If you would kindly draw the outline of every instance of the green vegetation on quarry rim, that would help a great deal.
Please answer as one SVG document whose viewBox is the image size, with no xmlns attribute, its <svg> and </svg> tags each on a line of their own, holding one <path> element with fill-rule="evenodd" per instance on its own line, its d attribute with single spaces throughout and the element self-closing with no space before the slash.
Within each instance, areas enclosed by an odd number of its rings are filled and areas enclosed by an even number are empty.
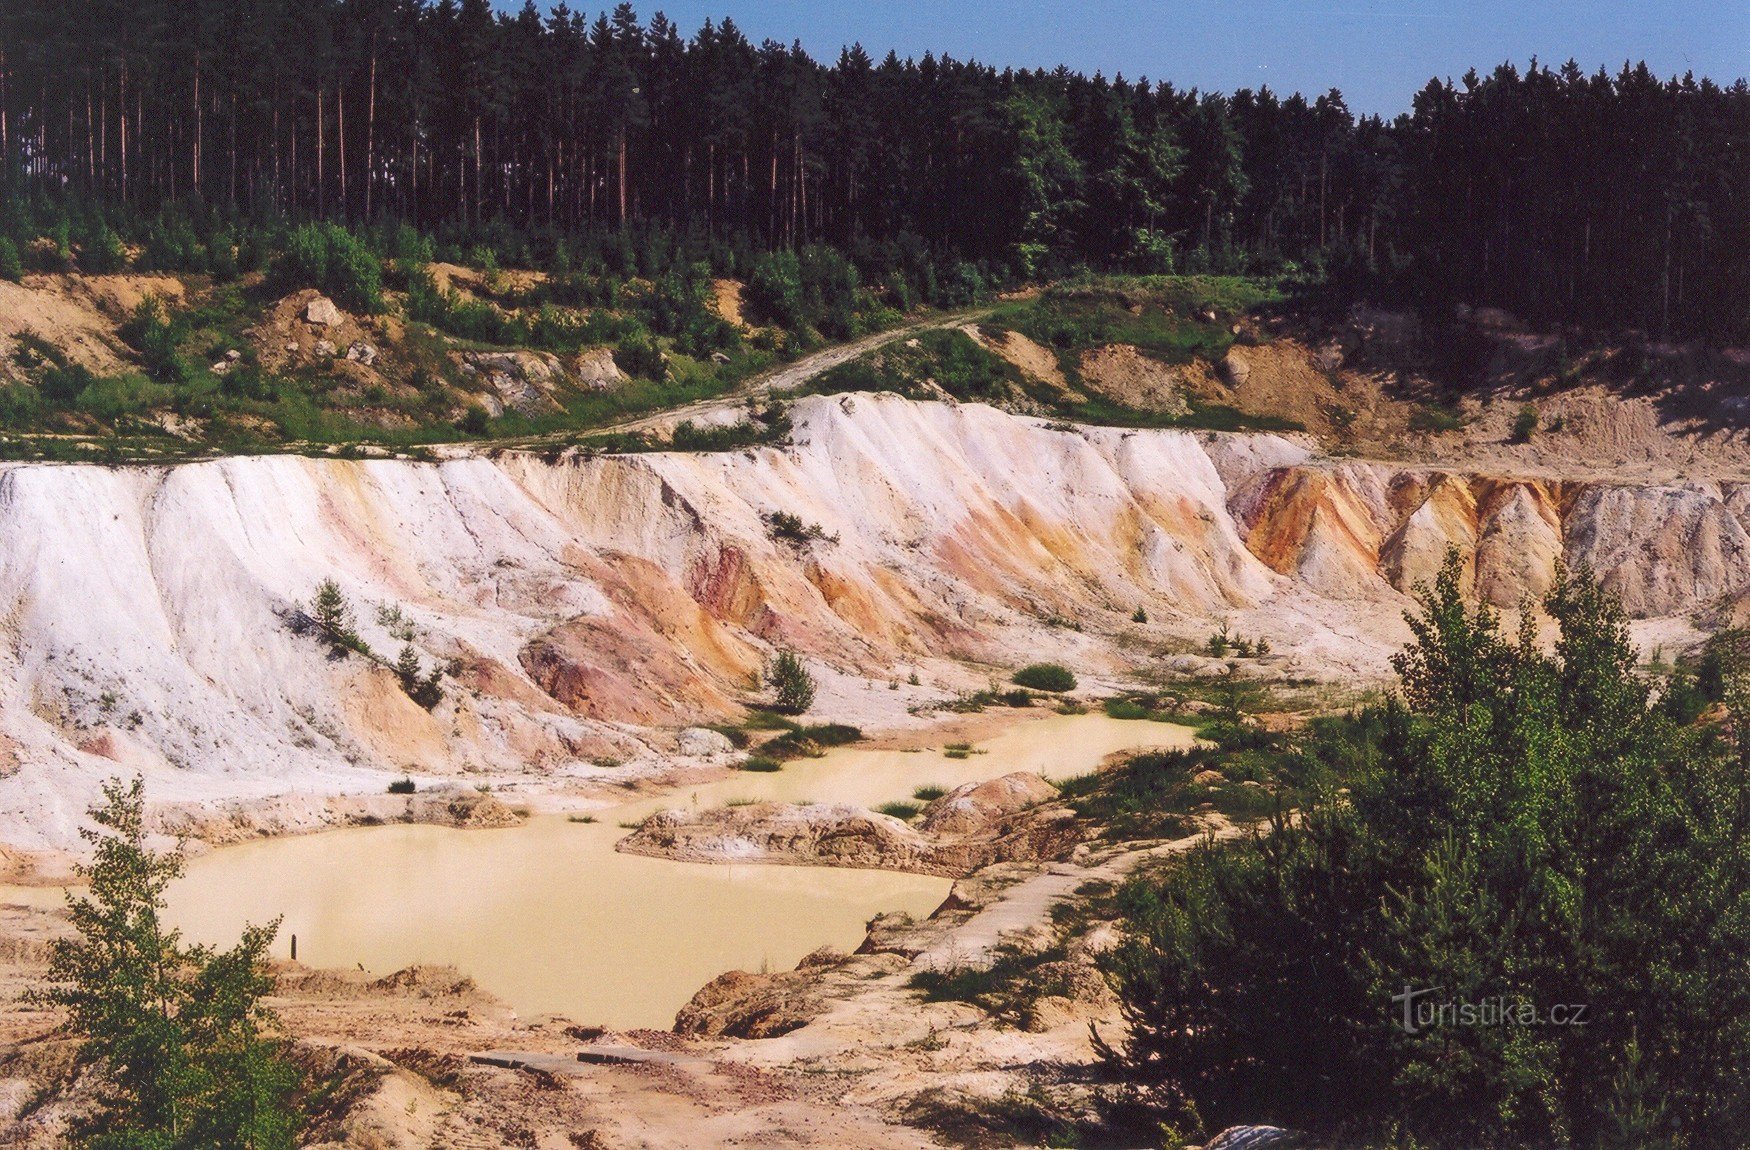
<svg viewBox="0 0 1750 1150">
<path fill-rule="evenodd" d="M 720 451 L 785 441 L 789 420 L 777 404 L 728 429 L 683 425 L 664 440 L 605 430 L 625 420 L 731 395 L 749 380 L 814 349 L 893 327 L 905 317 L 886 302 L 895 292 L 864 289 L 850 264 L 831 250 L 750 258 L 747 283 L 715 279 L 711 266 L 653 257 L 654 275 L 640 275 L 643 265 L 550 271 L 501 269 L 490 250 L 443 253 L 470 261 L 434 275 L 430 242 L 403 231 L 367 242 L 339 228 L 294 230 L 278 257 L 259 257 L 264 269 L 231 277 L 179 275 L 180 302 L 148 295 L 129 313 L 112 317 L 129 362 L 106 375 L 92 372 L 61 347 L 30 332 L 15 338 L 0 377 L 0 458 L 99 462 L 172 461 L 235 453 L 394 454 L 423 458 L 428 446 L 463 441 L 582 447 L 609 452 L 648 450 Z M 1079 371 L 1080 355 L 1091 348 L 1121 342 L 1164 364 L 1215 363 L 1230 348 L 1236 320 L 1285 302 L 1276 281 L 1210 276 L 1086 277 L 987 305 L 986 331 L 1019 333 L 1054 352 L 1070 389 L 1049 385 L 1015 367 L 961 329 L 931 328 L 834 367 L 802 385 L 802 393 L 895 390 L 919 399 L 950 397 L 1078 422 L 1133 427 L 1291 430 L 1296 424 L 1192 397 L 1181 411 L 1141 410 L 1099 391 Z M 561 383 L 536 411 L 507 406 L 488 416 L 468 356 L 511 353 L 560 363 L 600 347 L 622 375 L 608 387 Z M 325 358 L 277 355 L 288 332 L 309 342 L 325 332 L 301 326 L 299 302 L 314 289 L 345 305 L 346 330 L 374 352 L 374 367 L 348 362 L 349 348 L 334 347 Z M 725 284 L 743 297 L 745 323 L 726 320 L 712 294 Z M 958 307 L 990 297 L 979 289 L 939 300 Z M 322 247 L 320 257 L 299 256 L 299 239 Z"/>
<path fill-rule="evenodd" d="M 974 302 L 985 290 L 978 278 L 914 289 L 901 277 L 870 288 L 847 256 L 823 246 L 773 252 L 680 242 L 661 232 L 604 239 L 574 252 L 562 242 L 546 254 L 504 240 L 519 267 L 501 267 L 498 247 L 441 245 L 403 225 L 350 231 L 334 224 L 268 225 L 244 234 L 166 236 L 152 223 L 136 249 L 121 247 L 100 216 L 72 227 L 65 209 L 37 205 L 42 220 L 22 225 L 29 261 L 5 290 L 10 337 L 0 342 L 0 458 L 63 460 L 170 460 L 243 452 L 374 450 L 418 454 L 423 446 L 458 441 L 510 442 L 582 432 L 730 393 L 751 378 L 811 351 L 894 327 L 906 317 Z M 70 312 L 101 335 L 66 338 L 66 347 L 43 335 Z M 333 302 L 337 310 L 323 323 L 305 316 L 313 300 Z M 717 449 L 708 435 L 690 449 Z"/>
<path fill-rule="evenodd" d="M 1166 410 L 1141 409 L 1103 391 L 1081 371 L 1083 354 L 1109 345 L 1126 345 L 1166 367 L 1218 363 L 1237 340 L 1232 328 L 1242 319 L 1287 304 L 1288 297 L 1279 281 L 1226 276 L 1083 277 L 1049 287 L 1029 297 L 998 302 L 978 323 L 984 333 L 1016 332 L 1050 352 L 1067 386 L 1063 388 L 1024 371 L 960 329 L 938 329 L 882 348 L 820 374 L 809 387 L 819 393 L 891 390 L 915 399 L 942 398 L 994 403 L 1015 410 L 1081 423 L 1127 427 L 1193 428 L 1211 430 L 1301 430 L 1292 419 L 1244 413 L 1231 405 L 1184 393 L 1181 404 Z"/>
</svg>

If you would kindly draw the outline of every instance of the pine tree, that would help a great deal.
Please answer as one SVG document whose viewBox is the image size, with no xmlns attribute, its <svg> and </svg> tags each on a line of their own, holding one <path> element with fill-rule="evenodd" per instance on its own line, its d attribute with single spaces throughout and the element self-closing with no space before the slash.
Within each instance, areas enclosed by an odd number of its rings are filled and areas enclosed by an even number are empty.
<svg viewBox="0 0 1750 1150">
<path fill-rule="evenodd" d="M 103 785 L 103 803 L 89 812 L 97 827 L 81 832 L 94 849 L 94 861 L 80 870 L 89 892 L 67 900 L 75 937 L 53 943 L 45 1003 L 66 1010 L 68 1027 L 82 1038 L 81 1057 L 98 1068 L 107 1084 L 98 1113 L 83 1125 L 82 1145 L 160 1147 L 166 1150 L 271 1150 L 292 1145 L 297 1123 L 287 1104 L 300 1079 L 283 1057 L 275 1016 L 260 1001 L 273 989 L 265 958 L 279 923 L 247 927 L 240 942 L 227 952 L 187 946 L 163 920 L 165 889 L 183 871 L 182 853 L 158 854 L 146 847 L 143 780 L 110 780 Z"/>
<path fill-rule="evenodd" d="M 781 713 L 795 715 L 803 714 L 812 706 L 816 692 L 816 683 L 801 659 L 793 651 L 781 650 L 767 666 L 765 674 L 766 683 L 774 693 L 774 707 Z"/>
</svg>

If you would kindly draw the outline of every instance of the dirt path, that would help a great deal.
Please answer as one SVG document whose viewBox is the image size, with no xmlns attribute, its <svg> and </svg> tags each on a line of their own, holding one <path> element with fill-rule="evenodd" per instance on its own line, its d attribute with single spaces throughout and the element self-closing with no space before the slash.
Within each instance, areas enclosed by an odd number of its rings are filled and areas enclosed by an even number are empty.
<svg viewBox="0 0 1750 1150">
<path fill-rule="evenodd" d="M 652 413 L 589 430 L 594 434 L 635 433 L 670 429 L 686 421 L 698 423 L 717 413 L 734 410 L 750 400 L 799 389 L 822 373 L 896 341 L 930 330 L 961 327 L 989 313 L 986 309 L 954 313 L 908 324 L 873 334 L 813 353 L 755 376 L 733 391 L 720 396 Z"/>
</svg>

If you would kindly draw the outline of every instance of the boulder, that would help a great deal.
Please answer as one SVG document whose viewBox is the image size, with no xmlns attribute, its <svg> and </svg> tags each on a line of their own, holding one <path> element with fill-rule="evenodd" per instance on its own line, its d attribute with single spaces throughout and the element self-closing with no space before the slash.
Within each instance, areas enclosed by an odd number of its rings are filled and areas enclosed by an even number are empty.
<svg viewBox="0 0 1750 1150">
<path fill-rule="evenodd" d="M 304 313 L 305 321 L 313 325 L 327 327 L 337 327 L 345 322 L 345 315 L 330 299 L 318 295 L 307 303 Z"/>
<path fill-rule="evenodd" d="M 338 350 L 334 344 L 326 340 L 320 340 L 315 345 L 314 351 L 317 356 L 327 358 L 332 358 L 338 354 Z"/>
<path fill-rule="evenodd" d="M 678 747 L 680 755 L 694 757 L 706 757 L 733 753 L 735 748 L 729 738 L 720 732 L 706 728 L 693 727 L 682 730 L 678 736 Z"/>
<path fill-rule="evenodd" d="M 1232 386 L 1241 386 L 1250 377 L 1251 365 L 1236 347 L 1228 351 L 1221 364 L 1221 375 Z"/>
<path fill-rule="evenodd" d="M 373 366 L 379 352 L 371 345 L 363 341 L 358 341 L 351 344 L 348 349 L 345 358 L 349 361 L 356 362 L 366 367 Z"/>
<path fill-rule="evenodd" d="M 1041 776 L 1031 772 L 1016 772 L 993 780 L 960 786 L 928 805 L 920 828 L 925 834 L 942 836 L 974 834 L 991 829 L 1005 817 L 1055 797 L 1057 790 Z"/>
<path fill-rule="evenodd" d="M 628 378 L 620 369 L 613 357 L 612 348 L 598 347 L 581 351 L 573 361 L 573 372 L 580 386 L 595 390 L 608 390 L 624 382 Z"/>
</svg>

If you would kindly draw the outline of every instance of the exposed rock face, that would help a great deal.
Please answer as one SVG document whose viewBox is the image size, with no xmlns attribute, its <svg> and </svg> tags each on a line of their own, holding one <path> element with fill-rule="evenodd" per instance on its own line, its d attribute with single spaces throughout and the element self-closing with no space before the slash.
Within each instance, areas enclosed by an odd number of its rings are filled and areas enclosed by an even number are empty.
<svg viewBox="0 0 1750 1150">
<path fill-rule="evenodd" d="M 553 394 L 567 379 L 558 358 L 550 353 L 530 351 L 458 352 L 459 362 L 465 372 L 475 375 L 487 386 L 502 405 L 526 414 L 538 414 L 560 410 Z"/>
<path fill-rule="evenodd" d="M 1571 517 L 1573 524 L 1568 546 L 1570 560 L 1598 572 L 1604 585 L 1621 596 L 1626 610 L 1637 615 L 1670 615 L 1693 605 L 1741 595 L 1750 587 L 1750 533 L 1719 486 L 1699 485 L 1695 487 L 1593 488 L 1579 494 Z"/>
<path fill-rule="evenodd" d="M 1018 773 L 995 780 L 963 786 L 926 807 L 922 823 L 917 829 L 896 818 L 845 805 L 765 803 L 695 812 L 674 810 L 659 812 L 617 845 L 624 852 L 704 862 L 767 862 L 900 871 L 958 877 L 997 861 L 1035 861 L 1057 856 L 1080 842 L 1081 832 L 1069 811 L 1058 808 L 1033 809 L 1057 792 L 1037 774 Z"/>
<path fill-rule="evenodd" d="M 332 301 L 323 296 L 316 296 L 305 305 L 304 318 L 307 323 L 323 327 L 339 327 L 345 322 L 345 315 Z"/>
<path fill-rule="evenodd" d="M 1480 594 L 1503 605 L 1538 596 L 1560 560 L 1590 564 L 1639 614 L 1690 615 L 1750 595 L 1745 485 L 1578 484 L 1315 457 L 1305 443 L 1278 436 L 1053 427 L 974 404 L 932 404 L 863 395 L 798 400 L 791 446 L 714 455 L 649 454 L 549 460 L 517 453 L 437 464 L 282 457 L 224 459 L 172 467 L 2 466 L 0 475 L 0 841 L 26 850 L 77 847 L 77 826 L 101 779 L 137 769 L 152 776 L 157 801 L 190 803 L 288 792 L 381 794 L 387 777 L 521 766 L 539 772 L 585 760 L 632 737 L 624 725 L 698 726 L 730 717 L 770 647 L 783 644 L 846 676 L 903 680 L 921 657 L 1006 663 L 1019 651 L 1091 672 L 1121 670 L 1125 656 L 1101 634 L 1123 630 L 1140 604 L 1153 622 L 1196 637 L 1222 616 L 1318 673 L 1383 676 L 1386 656 L 1402 642 L 1403 594 L 1456 545 Z M 459 689 L 430 713 L 408 700 L 390 673 L 358 660 L 335 661 L 284 624 L 291 607 L 331 576 L 358 609 L 363 638 L 380 652 L 401 646 L 375 619 L 374 604 L 398 603 L 418 622 L 422 660 L 460 660 Z M 840 539 L 830 548 L 796 549 L 771 539 L 764 515 L 782 509 Z M 1047 626 L 1048 616 L 1079 619 L 1083 632 Z M 856 689 L 839 702 L 887 696 Z"/>
<path fill-rule="evenodd" d="M 673 1029 L 676 1034 L 697 1037 L 728 1037 L 754 1039 L 775 1037 L 805 1026 L 824 1007 L 816 988 L 818 970 L 841 963 L 847 956 L 828 946 L 803 958 L 794 971 L 759 974 L 739 970 L 726 972 L 707 984 L 677 1014 Z"/>
<path fill-rule="evenodd" d="M 1496 607 L 1536 604 L 1552 586 L 1558 564 L 1592 569 L 1637 617 L 1666 616 L 1734 600 L 1750 591 L 1750 534 L 1738 485 L 1702 483 L 1684 487 L 1593 485 L 1455 474 L 1369 463 L 1273 466 L 1241 480 L 1229 502 L 1249 549 L 1273 570 L 1296 578 L 1332 598 L 1378 596 L 1383 581 L 1401 593 L 1433 578 L 1450 547 L 1457 550 L 1473 593 Z"/>
</svg>

